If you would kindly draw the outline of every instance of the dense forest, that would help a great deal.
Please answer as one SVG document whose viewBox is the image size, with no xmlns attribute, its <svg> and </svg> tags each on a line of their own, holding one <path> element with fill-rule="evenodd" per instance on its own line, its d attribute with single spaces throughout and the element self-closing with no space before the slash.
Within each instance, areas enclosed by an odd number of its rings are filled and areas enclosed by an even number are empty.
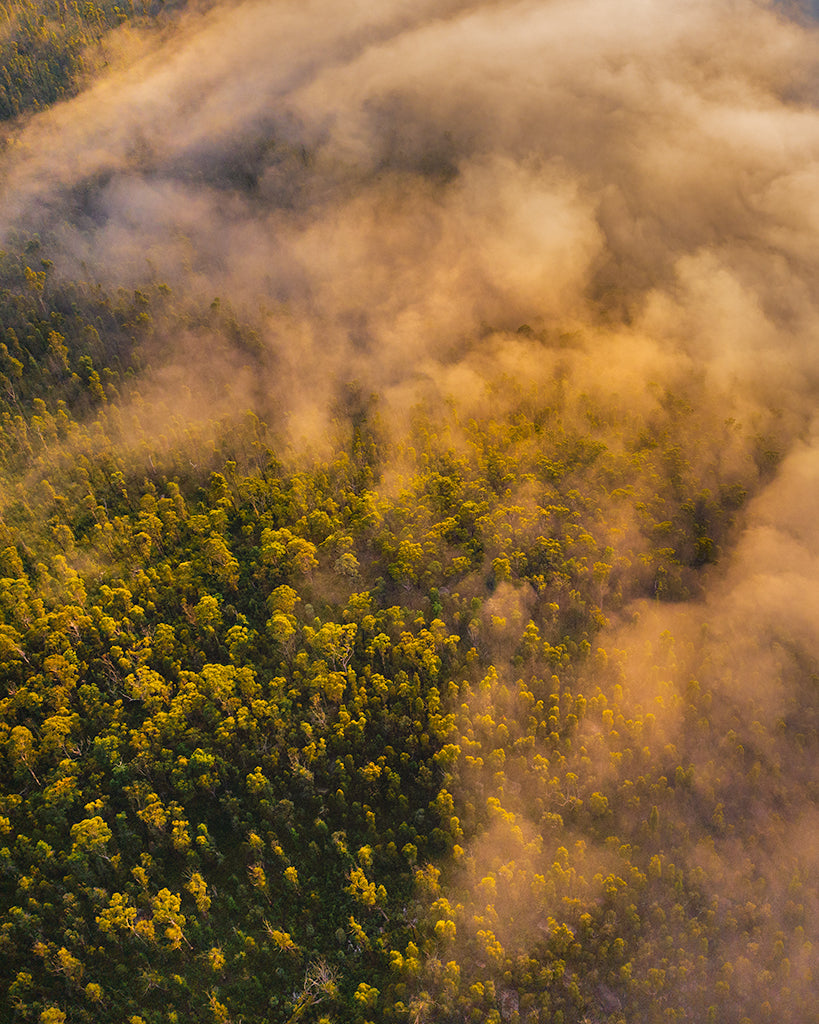
<svg viewBox="0 0 819 1024">
<path fill-rule="evenodd" d="M 438 116 L 382 84 L 361 102 L 363 124 L 381 100 L 407 117 L 404 140 L 380 126 L 363 157 L 345 135 L 332 152 L 323 118 L 341 93 L 322 99 L 315 134 L 300 99 L 273 130 L 251 111 L 239 142 L 215 115 L 235 86 L 230 31 L 243 20 L 281 55 L 329 12 L 319 3 L 297 16 L 283 4 L 211 6 L 26 2 L 2 6 L 3 242 L 0 281 L 0 1017 L 23 1024 L 510 1022 L 517 1024 L 801 1024 L 816 1018 L 819 631 L 817 627 L 813 367 L 807 328 L 816 286 L 805 238 L 777 205 L 754 237 L 744 222 L 716 228 L 707 196 L 672 225 L 639 178 L 644 222 L 632 256 L 605 185 L 592 231 L 568 190 L 503 136 L 504 160 L 468 157 L 463 108 L 448 111 L 434 145 L 419 127 Z M 185 49 L 231 66 L 221 93 L 182 141 L 128 123 L 156 75 L 168 103 L 161 54 Z M 321 67 L 345 60 L 357 83 L 380 45 L 439 58 L 432 15 L 391 5 L 375 29 L 353 6 Z M 819 120 L 799 90 L 813 31 L 762 3 L 742 11 L 777 38 L 767 86 L 784 110 Z M 484 16 L 516 27 L 533 5 L 445 4 L 459 40 Z M 505 235 L 483 190 L 495 184 L 514 232 Z M 98 130 L 113 141 L 105 155 L 79 160 Z M 603 139 L 591 162 L 613 176 L 617 166 Z M 687 21 L 668 46 L 705 45 Z M 542 173 L 553 198 L 525 191 Z M 110 120 L 88 129 L 89 110 L 110 110 Z M 566 143 L 562 158 L 582 162 L 580 142 Z M 541 11 L 549 40 L 566 29 Z M 191 208 L 184 233 L 168 209 Z M 703 102 L 718 86 L 693 78 Z M 698 278 L 692 252 L 711 260 Z M 775 354 L 798 335 L 781 368 Z M 731 74 L 748 67 L 730 51 Z"/>
</svg>

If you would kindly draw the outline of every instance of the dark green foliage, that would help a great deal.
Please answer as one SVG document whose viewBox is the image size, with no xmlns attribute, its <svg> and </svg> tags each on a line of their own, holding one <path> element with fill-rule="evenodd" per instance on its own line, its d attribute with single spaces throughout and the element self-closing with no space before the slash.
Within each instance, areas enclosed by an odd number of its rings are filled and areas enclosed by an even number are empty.
<svg viewBox="0 0 819 1024">
<path fill-rule="evenodd" d="M 3 31 L 0 46 L 0 119 L 7 120 L 48 106 L 75 93 L 94 68 L 96 49 L 105 33 L 123 23 L 150 24 L 162 8 L 137 0 L 114 1 L 70 0 L 13 0 L 0 7 L 0 25 Z"/>
</svg>

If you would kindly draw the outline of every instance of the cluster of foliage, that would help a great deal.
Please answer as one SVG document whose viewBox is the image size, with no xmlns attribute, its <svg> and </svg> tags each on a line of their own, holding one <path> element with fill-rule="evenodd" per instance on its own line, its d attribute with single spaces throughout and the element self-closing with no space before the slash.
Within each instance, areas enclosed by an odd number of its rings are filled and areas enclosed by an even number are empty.
<svg viewBox="0 0 819 1024">
<path fill-rule="evenodd" d="M 775 875 L 762 869 L 768 833 L 760 826 L 751 858 L 748 817 L 781 829 L 790 809 L 781 765 L 816 752 L 816 724 L 808 711 L 778 723 L 713 709 L 713 694 L 695 680 L 675 681 L 675 641 L 666 636 L 651 654 L 653 686 L 636 687 L 626 654 L 600 647 L 605 620 L 635 598 L 680 600 L 691 594 L 729 536 L 749 478 L 704 491 L 678 442 L 699 416 L 693 403 L 661 395 L 652 419 L 566 397 L 563 383 L 527 390 L 497 382 L 497 416 L 471 421 L 418 409 L 409 438 L 389 438 L 373 401 L 351 391 L 339 410 L 337 453 L 307 465 L 288 465 L 265 425 L 250 411 L 206 441 L 181 430 L 160 445 L 132 410 L 142 352 L 172 304 L 167 289 L 117 295 L 56 281 L 34 242 L 3 259 L 0 283 L 0 464 L 3 476 L 0 540 L 0 931 L 5 1019 L 22 1022 L 343 1021 L 798 1021 L 816 1011 L 810 973 L 816 883 L 795 854 Z M 668 742 L 662 724 L 671 713 L 686 720 L 685 741 Z"/>
<path fill-rule="evenodd" d="M 39 110 L 76 93 L 100 58 L 100 42 L 111 29 L 126 22 L 143 26 L 155 23 L 157 16 L 166 9 L 166 4 L 139 0 L 97 0 L 9 0 L 0 5 L 0 120 L 8 120 L 29 112 Z M 169 4 L 167 9 L 180 5 Z"/>
</svg>

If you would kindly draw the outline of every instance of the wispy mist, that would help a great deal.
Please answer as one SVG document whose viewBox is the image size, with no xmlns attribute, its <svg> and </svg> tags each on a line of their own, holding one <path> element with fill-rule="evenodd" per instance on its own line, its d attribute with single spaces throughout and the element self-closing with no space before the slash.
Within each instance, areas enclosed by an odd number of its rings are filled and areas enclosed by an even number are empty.
<svg viewBox="0 0 819 1024">
<path fill-rule="evenodd" d="M 593 350 L 616 362 L 622 357 L 612 326 L 648 336 L 662 354 L 695 361 L 709 377 L 749 390 L 786 389 L 792 400 L 815 385 L 815 181 L 819 123 L 815 108 L 817 35 L 767 5 L 755 3 L 569 2 L 378 6 L 378 12 L 355 5 L 243 4 L 189 17 L 177 34 L 113 72 L 82 96 L 34 120 L 7 151 L 3 224 L 46 232 L 60 242 L 67 264 L 83 262 L 89 275 L 120 285 L 155 276 L 207 299 L 226 294 L 255 314 L 266 309 L 266 338 L 284 376 L 294 371 L 310 395 L 343 372 L 383 387 L 456 360 L 487 330 L 587 325 Z"/>
</svg>

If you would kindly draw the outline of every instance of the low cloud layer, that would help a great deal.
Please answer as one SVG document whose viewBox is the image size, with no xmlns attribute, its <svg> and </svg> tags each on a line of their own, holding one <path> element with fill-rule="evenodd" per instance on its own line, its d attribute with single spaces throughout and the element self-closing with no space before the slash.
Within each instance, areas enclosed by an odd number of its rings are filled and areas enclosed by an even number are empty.
<svg viewBox="0 0 819 1024">
<path fill-rule="evenodd" d="M 7 149 L 3 178 L 3 228 L 37 230 L 60 244 L 67 268 L 118 286 L 154 276 L 203 301 L 224 295 L 264 322 L 265 341 L 277 361 L 274 378 L 298 379 L 320 405 L 340 374 L 386 389 L 468 358 L 487 331 L 585 326 L 594 355 L 616 364 L 630 356 L 612 328 L 652 339 L 660 364 L 670 353 L 683 370 L 688 361 L 768 405 L 786 392 L 790 403 L 807 408 L 817 381 L 816 207 L 819 118 L 815 105 L 818 34 L 766 3 L 558 0 L 554 2 L 344 5 L 316 2 L 306 5 L 244 3 L 189 16 L 169 39 L 149 45 L 123 33 L 111 73 L 80 97 L 34 119 Z"/>
</svg>

